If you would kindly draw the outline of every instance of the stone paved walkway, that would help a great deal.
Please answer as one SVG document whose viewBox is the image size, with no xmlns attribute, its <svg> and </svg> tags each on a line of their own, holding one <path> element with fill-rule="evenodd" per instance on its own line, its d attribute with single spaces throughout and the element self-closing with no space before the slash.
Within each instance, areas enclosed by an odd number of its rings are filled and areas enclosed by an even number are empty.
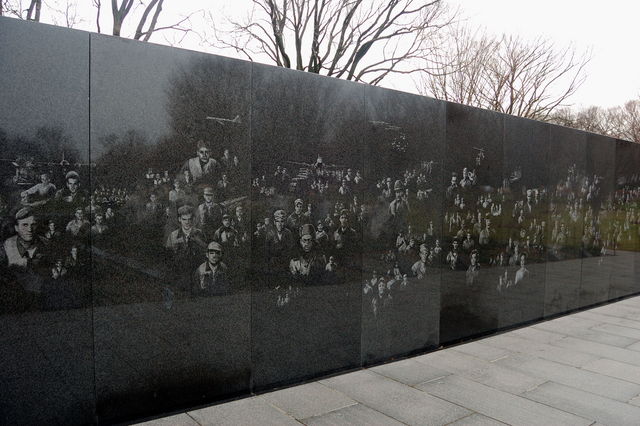
<svg viewBox="0 0 640 426">
<path fill-rule="evenodd" d="M 150 421 L 147 425 L 402 425 L 566 425 L 640 425 L 640 296 L 436 352 L 256 396 Z"/>
</svg>

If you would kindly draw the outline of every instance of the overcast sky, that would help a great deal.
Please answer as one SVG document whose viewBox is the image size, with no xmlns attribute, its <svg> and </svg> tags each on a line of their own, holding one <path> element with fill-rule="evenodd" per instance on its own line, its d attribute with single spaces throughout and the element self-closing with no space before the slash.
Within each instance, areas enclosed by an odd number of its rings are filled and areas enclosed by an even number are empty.
<svg viewBox="0 0 640 426">
<path fill-rule="evenodd" d="M 640 2 L 635 0 L 536 0 L 446 0 L 452 8 L 460 7 L 461 14 L 471 26 L 485 27 L 487 32 L 499 35 L 505 33 L 531 39 L 541 36 L 552 40 L 561 48 L 573 43 L 578 51 L 592 50 L 592 59 L 586 70 L 588 79 L 572 99 L 576 107 L 595 105 L 606 107 L 619 105 L 640 95 L 640 56 L 637 51 L 640 40 Z M 213 2 L 216 6 L 215 16 L 221 19 L 224 14 L 243 15 L 249 8 L 252 0 L 191 0 L 178 2 L 166 2 L 165 11 L 172 15 L 184 12 L 186 4 L 210 10 Z M 408 78 L 390 78 L 382 85 L 406 91 L 415 91 L 415 84 Z M 182 47 L 197 50 L 206 49 L 193 38 L 184 40 Z M 233 56 L 233 51 L 227 50 L 222 54 Z M 161 42 L 161 38 L 156 38 L 156 42 Z"/>
<path fill-rule="evenodd" d="M 587 80 L 573 98 L 574 102 L 583 106 L 596 105 L 605 107 L 619 105 L 630 99 L 640 97 L 640 58 L 638 47 L 640 43 L 640 2 L 633 0 L 610 0 L 604 1 L 584 0 L 448 0 L 452 6 L 458 5 L 471 23 L 487 27 L 488 32 L 515 34 L 530 38 L 541 36 L 547 37 L 561 45 L 573 42 L 577 48 L 582 50 L 591 48 L 593 52 L 591 61 L 587 68 Z"/>
</svg>

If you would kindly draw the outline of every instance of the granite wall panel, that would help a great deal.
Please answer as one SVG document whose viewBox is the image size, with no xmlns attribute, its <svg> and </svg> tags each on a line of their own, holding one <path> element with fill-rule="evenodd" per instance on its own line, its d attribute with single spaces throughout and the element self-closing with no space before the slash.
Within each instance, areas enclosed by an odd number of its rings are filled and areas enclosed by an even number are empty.
<svg viewBox="0 0 640 426">
<path fill-rule="evenodd" d="M 584 180 L 582 184 L 581 197 L 583 201 L 582 213 L 583 221 L 582 244 L 582 279 L 580 291 L 580 306 L 585 306 L 606 301 L 608 297 L 611 278 L 616 259 L 612 257 L 606 235 L 609 231 L 609 225 L 615 212 L 615 204 L 611 204 L 610 199 L 615 190 L 615 155 L 616 145 L 607 137 L 591 134 L 587 135 L 586 167 Z"/>
<path fill-rule="evenodd" d="M 580 301 L 579 297 L 581 280 L 583 215 L 584 204 L 582 188 L 586 178 L 586 133 L 564 127 L 552 126 L 550 132 L 550 141 L 548 155 L 548 161 L 551 166 L 548 174 L 549 212 L 546 242 L 548 263 L 546 269 L 545 316 L 550 316 L 578 308 Z"/>
<path fill-rule="evenodd" d="M 97 399 L 98 419 L 111 422 L 250 392 L 250 346 L 251 296 L 246 275 L 251 254 L 249 192 L 251 64 L 242 61 L 95 35 L 91 38 L 91 142 L 94 167 L 91 206 L 96 223 L 103 224 L 94 236 L 92 245 Z"/>
<path fill-rule="evenodd" d="M 88 423 L 94 419 L 95 401 L 93 385 L 93 350 L 89 240 L 88 203 L 87 192 L 92 171 L 89 163 L 89 37 L 86 33 L 0 18 L 0 174 L 0 325 L 0 424 L 49 424 Z"/>
<path fill-rule="evenodd" d="M 500 230 L 500 217 L 497 213 L 502 200 L 504 115 L 448 102 L 446 109 L 446 153 L 444 162 L 443 249 L 443 267 L 441 288 L 440 343 L 447 343 L 494 330 L 499 326 L 500 305 L 501 295 L 497 285 L 501 275 L 500 264 L 505 255 L 501 249 L 507 245 L 506 236 Z"/>
<path fill-rule="evenodd" d="M 367 364 L 396 356 L 437 347 L 440 313 L 440 299 L 442 203 L 442 164 L 444 153 L 445 104 L 428 98 L 367 86 L 365 93 L 366 110 L 365 141 L 366 152 L 364 172 L 365 193 L 361 211 L 364 224 L 362 334 L 362 363 Z"/>
<path fill-rule="evenodd" d="M 252 91 L 252 203 L 254 230 L 251 276 L 252 288 L 252 339 L 253 385 L 257 389 L 300 380 L 360 365 L 362 238 L 363 216 L 360 209 L 366 178 L 363 170 L 364 86 L 266 66 L 254 65 Z"/>
<path fill-rule="evenodd" d="M 618 139 L 615 143 L 615 165 L 616 191 L 613 200 L 612 214 L 607 222 L 606 238 L 608 242 L 607 258 L 611 264 L 611 283 L 608 297 L 612 299 L 629 295 L 638 292 L 640 288 L 635 271 L 635 267 L 640 247 L 640 238 L 638 226 L 638 186 L 640 182 L 640 174 L 637 169 L 640 159 L 640 150 L 638 145 Z"/>
<path fill-rule="evenodd" d="M 550 165 L 547 161 L 549 146 L 549 125 L 543 123 L 505 115 L 504 163 L 501 202 L 498 206 L 500 231 L 507 243 L 500 249 L 499 276 L 496 284 L 501 295 L 499 328 L 511 326 L 542 318 L 544 311 L 544 302 L 546 275 L 546 248 L 544 239 L 548 224 L 547 220 L 549 203 L 547 181 Z"/>
</svg>

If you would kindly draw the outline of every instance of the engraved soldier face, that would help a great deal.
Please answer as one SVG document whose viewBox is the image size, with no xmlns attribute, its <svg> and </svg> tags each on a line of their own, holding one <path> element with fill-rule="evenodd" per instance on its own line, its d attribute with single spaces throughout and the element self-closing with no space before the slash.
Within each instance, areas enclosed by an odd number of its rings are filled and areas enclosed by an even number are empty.
<svg viewBox="0 0 640 426">
<path fill-rule="evenodd" d="M 274 222 L 277 230 L 281 232 L 284 227 L 284 220 L 280 219 L 276 219 Z"/>
<path fill-rule="evenodd" d="M 55 222 L 51 221 L 48 224 L 48 229 L 53 232 L 54 232 L 56 227 Z"/>
<path fill-rule="evenodd" d="M 80 184 L 78 178 L 77 178 L 72 177 L 67 180 L 67 186 L 69 190 L 72 194 L 75 194 L 79 188 Z"/>
<path fill-rule="evenodd" d="M 311 235 L 303 235 L 300 240 L 300 243 L 302 248 L 304 252 L 310 252 L 313 246 L 313 239 Z"/>
<path fill-rule="evenodd" d="M 74 214 L 76 219 L 78 220 L 82 220 L 84 215 L 83 212 L 84 211 L 80 208 L 77 208 Z"/>
<path fill-rule="evenodd" d="M 188 231 L 192 228 L 193 224 L 193 216 L 191 213 L 187 213 L 180 216 L 179 220 L 182 228 L 183 230 Z"/>
<path fill-rule="evenodd" d="M 340 215 L 340 219 L 339 217 L 341 227 L 346 228 L 348 225 L 348 218 L 347 216 L 343 214 L 344 215 Z"/>
<path fill-rule="evenodd" d="M 209 161 L 210 153 L 209 149 L 205 147 L 201 147 L 198 151 L 197 153 L 200 160 L 201 161 L 205 163 Z"/>
<path fill-rule="evenodd" d="M 208 260 L 210 264 L 215 265 L 213 266 L 218 265 L 221 261 L 222 257 L 222 253 L 220 250 L 214 249 L 208 249 L 206 255 Z"/>
<path fill-rule="evenodd" d="M 47 184 L 50 182 L 50 179 L 48 174 L 45 173 L 40 176 L 41 180 L 42 183 L 46 185 Z"/>
<path fill-rule="evenodd" d="M 33 239 L 35 233 L 35 229 L 37 225 L 37 222 L 34 216 L 30 216 L 23 219 L 19 219 L 15 225 L 15 229 L 19 237 L 23 240 L 30 243 Z"/>
</svg>

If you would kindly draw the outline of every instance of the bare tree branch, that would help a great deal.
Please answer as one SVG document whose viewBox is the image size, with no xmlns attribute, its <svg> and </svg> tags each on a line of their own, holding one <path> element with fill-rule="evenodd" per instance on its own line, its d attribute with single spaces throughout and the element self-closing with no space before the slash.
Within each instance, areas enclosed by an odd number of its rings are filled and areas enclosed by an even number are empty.
<svg viewBox="0 0 640 426">
<path fill-rule="evenodd" d="M 588 51 L 580 55 L 572 45 L 560 50 L 549 41 L 541 38 L 528 42 L 516 37 L 504 36 L 497 38 L 471 31 L 467 28 L 457 27 L 452 32 L 448 48 L 438 54 L 435 64 L 429 57 L 430 66 L 425 68 L 420 89 L 421 93 L 443 99 L 509 114 L 541 120 L 548 120 L 553 111 L 566 105 L 567 100 L 576 92 L 585 80 L 584 70 L 590 59 Z"/>
<path fill-rule="evenodd" d="M 280 66 L 342 78 L 378 84 L 391 73 L 405 73 L 419 70 L 417 60 L 419 53 L 431 50 L 434 42 L 441 40 L 435 35 L 453 21 L 454 14 L 450 13 L 441 0 L 428 1 L 418 0 L 253 0 L 252 12 L 243 22 L 227 18 L 225 30 L 214 29 L 216 47 L 231 48 L 250 57 L 265 57 Z"/>
</svg>

